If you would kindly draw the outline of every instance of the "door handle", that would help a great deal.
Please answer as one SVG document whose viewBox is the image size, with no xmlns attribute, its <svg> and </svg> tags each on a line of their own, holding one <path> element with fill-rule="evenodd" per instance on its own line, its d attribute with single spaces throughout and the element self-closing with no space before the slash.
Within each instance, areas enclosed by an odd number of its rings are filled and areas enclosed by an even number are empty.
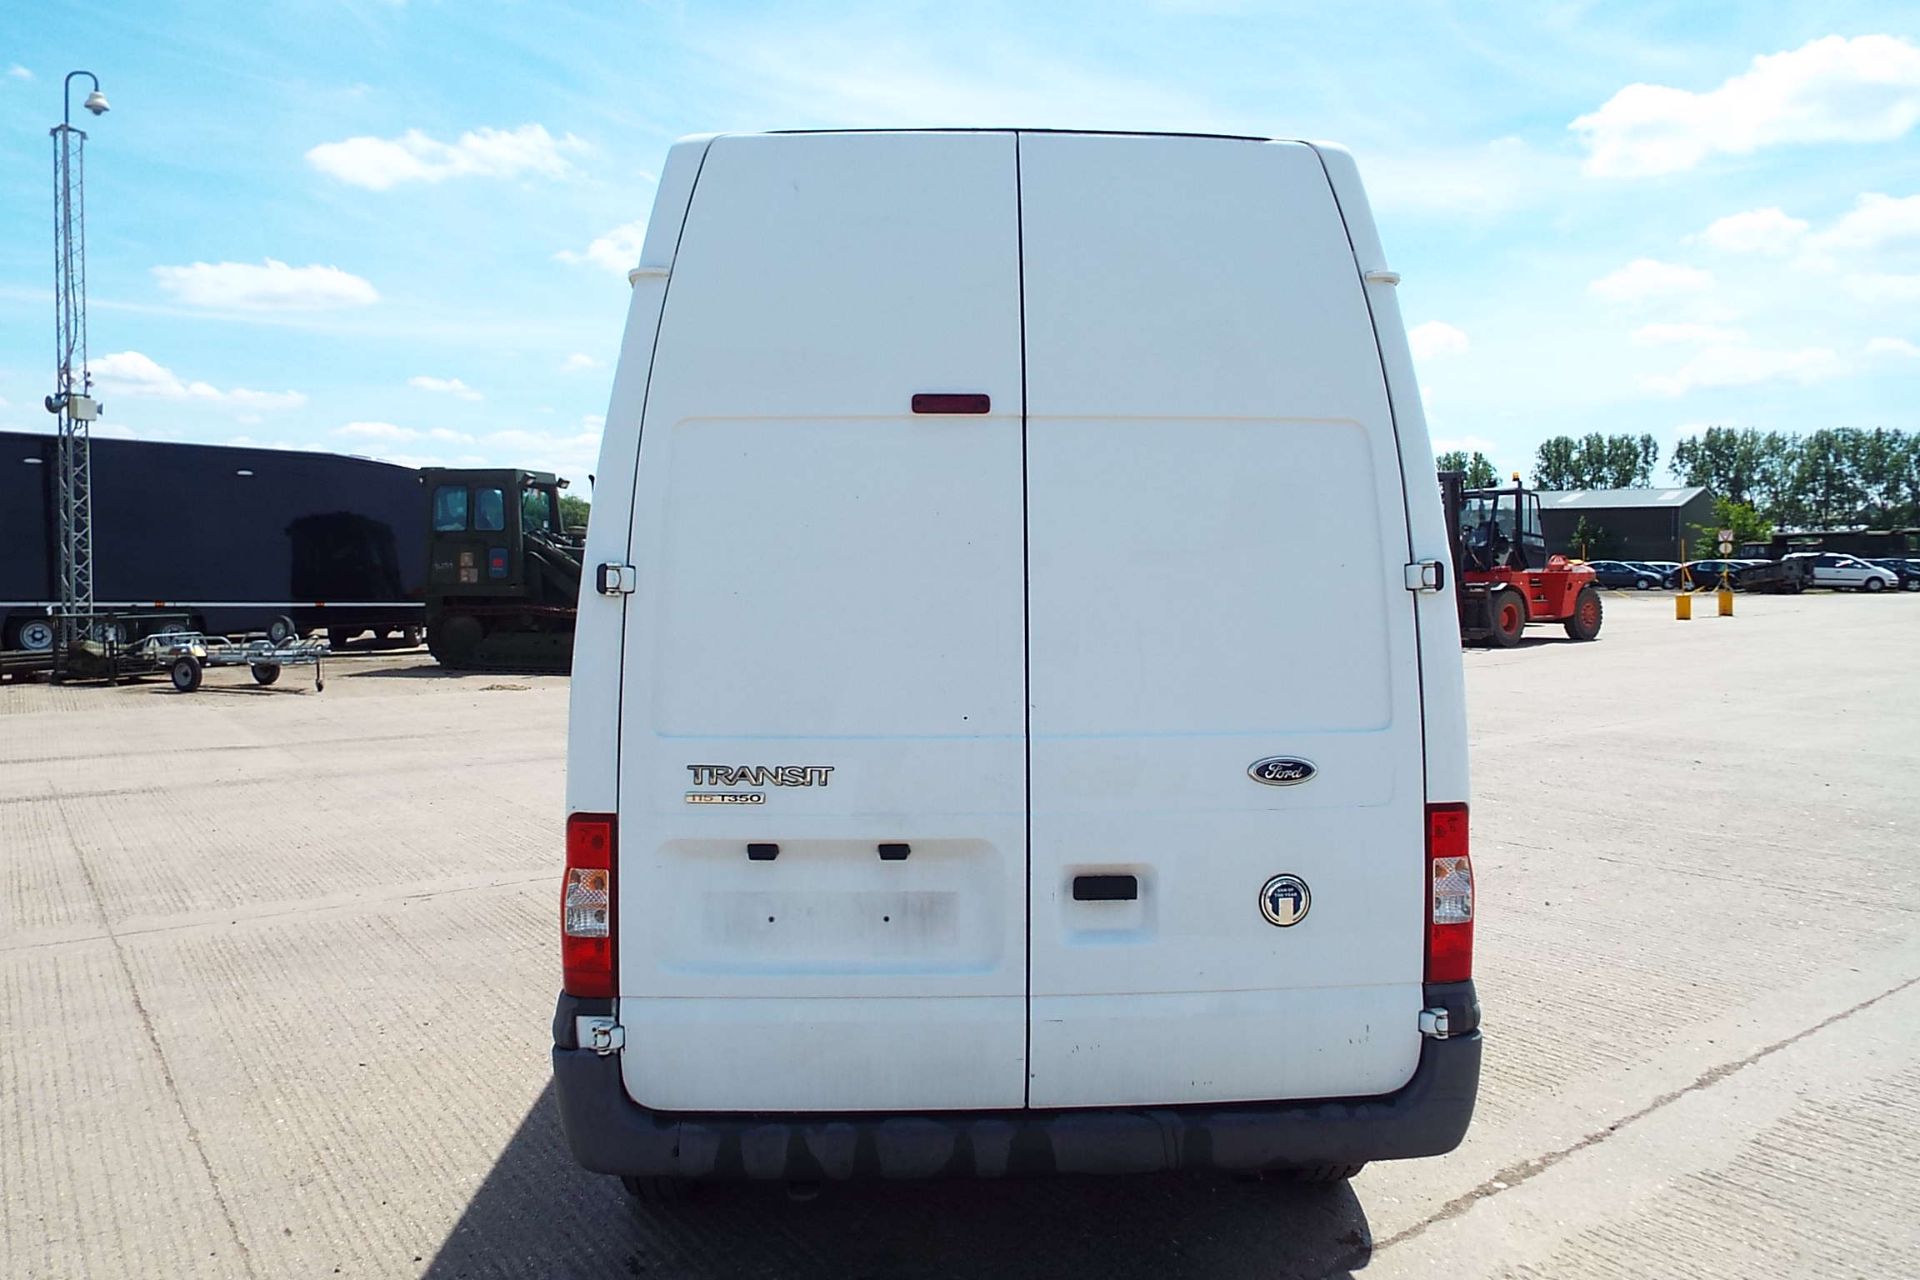
<svg viewBox="0 0 1920 1280">
<path fill-rule="evenodd" d="M 1076 875 L 1072 883 L 1072 896 L 1075 901 L 1128 901 L 1138 899 L 1138 881 L 1135 875 L 1110 874 Z"/>
</svg>

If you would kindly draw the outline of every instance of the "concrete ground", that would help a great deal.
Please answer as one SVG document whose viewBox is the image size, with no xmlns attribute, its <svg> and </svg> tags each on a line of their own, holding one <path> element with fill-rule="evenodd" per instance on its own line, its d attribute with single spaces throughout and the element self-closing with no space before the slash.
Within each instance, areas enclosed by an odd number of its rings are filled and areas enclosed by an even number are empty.
<svg viewBox="0 0 1920 1280">
<path fill-rule="evenodd" d="M 1601 641 L 1575 646 L 1549 628 L 1514 652 L 1470 652 L 1480 982 L 1488 1037 L 1480 1112 L 1462 1150 L 1438 1160 L 1378 1165 L 1330 1192 L 1202 1177 L 831 1188 L 807 1204 L 760 1186 L 709 1194 L 670 1211 L 633 1211 L 614 1181 L 578 1172 L 564 1151 L 547 1088 L 567 688 L 562 677 L 444 676 L 413 655 L 336 662 L 322 696 L 295 670 L 271 691 L 218 671 L 203 690 L 0 687 L 0 1273 L 11 1277 L 400 1275 L 1053 1276 L 1906 1276 L 1920 1269 L 1920 685 L 1920 595 L 1740 598 L 1738 617 L 1673 621 L 1671 597 L 1615 594 Z"/>
</svg>

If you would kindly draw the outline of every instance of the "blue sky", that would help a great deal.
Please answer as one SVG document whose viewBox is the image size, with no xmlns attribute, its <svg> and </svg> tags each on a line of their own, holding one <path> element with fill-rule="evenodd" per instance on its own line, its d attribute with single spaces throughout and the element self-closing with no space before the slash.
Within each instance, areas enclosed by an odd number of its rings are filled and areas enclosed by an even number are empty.
<svg viewBox="0 0 1920 1280">
<path fill-rule="evenodd" d="M 636 251 L 667 145 L 683 133 L 770 128 L 981 124 L 1220 131 L 1341 141 L 1357 153 L 1401 288 L 1437 444 L 1484 448 L 1505 466 L 1524 466 L 1546 434 L 1628 430 L 1670 441 L 1709 423 L 1800 431 L 1832 426 L 1920 428 L 1920 11 L 1906 4 L 1260 4 L 1202 0 L 1090 4 L 694 5 L 277 0 L 266 4 L 124 2 L 14 5 L 0 33 L 0 428 L 49 430 L 41 399 L 52 387 L 50 139 L 66 70 L 97 71 L 114 110 L 87 126 L 91 349 L 107 431 L 154 439 L 265 442 L 427 462 L 522 463 L 581 477 L 592 465 Z"/>
</svg>

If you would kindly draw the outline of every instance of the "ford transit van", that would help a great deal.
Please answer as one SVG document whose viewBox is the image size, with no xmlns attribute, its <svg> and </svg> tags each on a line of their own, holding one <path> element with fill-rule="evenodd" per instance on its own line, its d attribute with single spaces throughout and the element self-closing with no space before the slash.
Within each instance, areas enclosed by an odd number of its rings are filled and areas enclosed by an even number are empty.
<svg viewBox="0 0 1920 1280">
<path fill-rule="evenodd" d="M 555 1089 L 577 1159 L 647 1195 L 706 1178 L 795 1180 L 1215 1168 L 1344 1177 L 1365 1161 L 1450 1151 L 1469 1124 L 1479 1075 L 1465 729 L 1457 618 L 1431 450 L 1389 270 L 1351 157 L 1327 145 L 1230 137 L 985 130 L 726 135 L 680 141 L 665 165 L 639 263 L 599 461 L 573 667 Z"/>
</svg>

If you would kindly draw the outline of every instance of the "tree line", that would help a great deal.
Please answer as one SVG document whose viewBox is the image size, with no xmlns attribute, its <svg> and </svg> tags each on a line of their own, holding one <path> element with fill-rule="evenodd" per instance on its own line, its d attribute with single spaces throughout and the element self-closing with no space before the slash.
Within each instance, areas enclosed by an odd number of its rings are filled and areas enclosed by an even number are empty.
<svg viewBox="0 0 1920 1280">
<path fill-rule="evenodd" d="M 1730 507 L 1750 510 L 1754 524 L 1786 528 L 1899 528 L 1920 526 L 1920 433 L 1883 429 L 1827 429 L 1804 434 L 1714 427 L 1677 442 L 1668 468 L 1683 484 L 1705 486 Z M 1591 433 L 1581 437 L 1555 436 L 1538 445 L 1531 477 L 1534 487 L 1554 490 L 1652 487 L 1661 450 L 1650 435 Z M 1455 451 L 1437 456 L 1439 469 L 1464 471 L 1469 486 L 1484 487 L 1500 483 L 1498 469 L 1480 452 Z"/>
</svg>

